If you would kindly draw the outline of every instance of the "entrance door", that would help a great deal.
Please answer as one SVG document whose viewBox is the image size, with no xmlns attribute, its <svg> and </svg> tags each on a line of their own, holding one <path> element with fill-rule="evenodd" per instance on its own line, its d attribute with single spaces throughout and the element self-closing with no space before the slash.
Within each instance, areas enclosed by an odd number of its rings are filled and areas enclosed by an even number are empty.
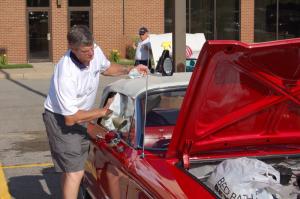
<svg viewBox="0 0 300 199">
<path fill-rule="evenodd" d="M 28 22 L 29 48 L 29 58 L 30 62 L 50 61 L 49 49 L 50 39 L 49 26 L 49 22 L 48 11 L 29 11 L 28 14 Z"/>
</svg>

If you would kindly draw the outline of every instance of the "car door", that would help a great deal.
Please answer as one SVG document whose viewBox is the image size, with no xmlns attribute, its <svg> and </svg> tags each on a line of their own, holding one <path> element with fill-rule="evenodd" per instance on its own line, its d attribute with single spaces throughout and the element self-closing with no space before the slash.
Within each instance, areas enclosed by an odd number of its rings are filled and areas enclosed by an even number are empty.
<svg viewBox="0 0 300 199">
<path fill-rule="evenodd" d="M 126 198 L 127 189 L 128 183 L 128 176 L 129 168 L 131 160 L 132 148 L 121 138 L 115 138 L 120 140 L 109 141 L 108 137 L 102 139 L 92 140 L 89 153 L 87 164 L 86 175 L 89 179 L 88 179 L 91 189 L 93 193 L 92 195 L 96 195 L 96 198 Z M 103 127 L 97 124 L 89 124 L 89 129 L 93 129 L 94 132 L 99 132 L 103 131 Z M 113 136 L 117 132 L 105 132 Z"/>
<path fill-rule="evenodd" d="M 111 198 L 113 199 L 126 198 L 128 186 L 128 175 L 130 163 L 135 154 L 133 149 L 128 142 L 128 138 L 129 132 L 134 131 L 130 126 L 126 127 L 129 130 L 119 129 L 111 129 L 111 125 L 116 123 L 116 118 L 113 118 L 113 122 L 110 123 L 108 118 L 105 118 L 106 122 L 104 119 L 98 119 L 97 123 L 90 123 L 88 127 L 88 132 L 92 138 L 88 159 L 86 166 L 86 176 L 89 183 L 89 190 L 95 198 Z M 127 119 L 132 121 L 133 116 Z M 122 126 L 122 121 L 118 121 Z M 110 101 L 107 98 L 106 101 Z"/>
</svg>

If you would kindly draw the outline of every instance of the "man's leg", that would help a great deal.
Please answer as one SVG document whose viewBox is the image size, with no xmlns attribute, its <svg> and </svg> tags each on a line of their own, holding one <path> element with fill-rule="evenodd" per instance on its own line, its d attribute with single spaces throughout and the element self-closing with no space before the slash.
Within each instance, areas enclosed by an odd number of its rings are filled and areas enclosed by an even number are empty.
<svg viewBox="0 0 300 199">
<path fill-rule="evenodd" d="M 62 191 L 62 198 L 65 199 L 77 199 L 79 188 L 81 181 L 83 177 L 84 171 L 80 171 L 76 172 L 62 173 L 61 179 Z"/>
<path fill-rule="evenodd" d="M 88 154 L 89 142 L 86 131 L 85 127 L 78 125 L 74 125 L 71 127 L 65 126 L 64 121 L 64 116 L 47 111 L 44 112 L 43 117 L 49 141 L 50 149 L 55 169 L 58 172 L 62 172 L 61 184 L 62 190 L 62 199 L 77 199 L 77 196 L 79 189 L 80 184 L 84 174 L 84 164 Z"/>
</svg>

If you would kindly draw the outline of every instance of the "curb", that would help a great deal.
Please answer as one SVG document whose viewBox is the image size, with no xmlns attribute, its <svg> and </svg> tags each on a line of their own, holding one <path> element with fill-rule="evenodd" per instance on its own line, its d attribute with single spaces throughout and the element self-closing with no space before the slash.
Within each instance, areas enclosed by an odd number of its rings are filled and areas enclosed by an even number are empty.
<svg viewBox="0 0 300 199">
<path fill-rule="evenodd" d="M 0 79 L 47 79 L 51 78 L 52 75 L 54 70 L 54 64 L 50 62 L 48 63 L 36 63 L 32 64 L 33 66 L 33 68 L 20 69 L 0 69 Z"/>
</svg>

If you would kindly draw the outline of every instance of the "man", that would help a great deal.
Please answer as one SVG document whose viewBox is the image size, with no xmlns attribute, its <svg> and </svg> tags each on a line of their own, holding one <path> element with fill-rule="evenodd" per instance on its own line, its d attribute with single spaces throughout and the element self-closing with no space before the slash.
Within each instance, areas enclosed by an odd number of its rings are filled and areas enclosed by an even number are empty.
<svg viewBox="0 0 300 199">
<path fill-rule="evenodd" d="M 151 53 L 151 47 L 149 38 L 148 29 L 145 27 L 141 27 L 139 30 L 140 41 L 139 41 L 137 45 L 135 44 L 134 43 L 133 47 L 136 51 L 135 56 L 135 66 L 142 64 L 148 66 L 149 69 L 151 69 L 151 61 L 150 57 Z"/>
<path fill-rule="evenodd" d="M 100 74 L 113 76 L 118 75 L 128 74 L 131 69 L 120 65 L 112 65 L 106 58 L 99 46 L 95 44 L 92 34 L 86 26 L 79 25 L 72 28 L 67 36 L 69 49 L 56 66 L 52 77 L 48 96 L 44 104 L 45 110 L 43 117 L 49 141 L 50 148 L 55 170 L 62 173 L 61 183 L 62 189 L 62 199 L 76 199 L 78 194 L 79 187 L 84 173 L 84 163 L 86 159 L 89 146 L 89 140 L 86 131 L 86 123 L 97 118 L 105 116 L 111 112 L 106 108 L 97 108 L 91 109 L 94 103 L 99 82 Z M 139 65 L 135 67 L 140 73 L 147 74 L 147 66 Z"/>
</svg>

